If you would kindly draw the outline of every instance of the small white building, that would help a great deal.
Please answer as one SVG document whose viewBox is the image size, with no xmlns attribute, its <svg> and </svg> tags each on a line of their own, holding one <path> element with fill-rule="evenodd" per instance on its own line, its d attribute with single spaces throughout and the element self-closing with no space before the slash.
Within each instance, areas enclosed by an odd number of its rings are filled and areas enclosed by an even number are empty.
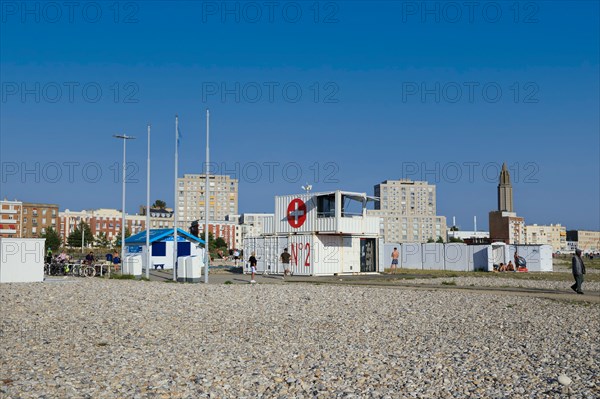
<svg viewBox="0 0 600 399">
<path fill-rule="evenodd" d="M 0 283 L 31 282 L 42 282 L 44 279 L 44 267 L 45 239 L 23 238 L 0 238 Z"/>
<path fill-rule="evenodd" d="M 151 258 L 151 268 L 173 269 L 173 256 L 174 244 L 173 229 L 151 229 L 150 234 Z M 204 257 L 204 250 L 203 248 L 205 241 L 179 228 L 177 230 L 177 257 L 195 256 Z M 145 262 L 146 256 L 146 231 L 144 231 L 126 238 L 125 242 L 126 248 L 126 255 L 131 255 L 138 254 L 142 255 L 142 261 Z"/>
<path fill-rule="evenodd" d="M 376 200 L 363 193 L 338 191 L 279 196 L 275 197 L 275 205 L 274 222 L 270 230 L 265 229 L 261 235 L 244 239 L 244 258 L 247 260 L 253 251 L 258 260 L 257 272 L 268 271 L 272 273 L 282 273 L 284 268 L 279 258 L 285 247 L 291 255 L 290 268 L 295 275 L 326 275 L 381 272 L 384 265 L 379 255 L 383 247 L 383 240 L 380 231 L 380 217 L 366 216 L 367 202 Z"/>
</svg>

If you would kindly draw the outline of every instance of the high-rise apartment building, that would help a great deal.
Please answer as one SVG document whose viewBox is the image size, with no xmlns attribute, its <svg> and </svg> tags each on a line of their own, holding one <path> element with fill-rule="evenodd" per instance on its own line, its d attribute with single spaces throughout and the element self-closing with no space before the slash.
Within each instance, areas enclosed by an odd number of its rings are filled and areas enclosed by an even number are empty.
<svg viewBox="0 0 600 399">
<path fill-rule="evenodd" d="M 206 174 L 185 174 L 183 178 L 178 178 L 178 196 L 177 211 L 178 227 L 187 230 L 194 220 L 204 221 L 205 217 L 205 192 Z M 225 221 L 227 215 L 238 213 L 238 179 L 233 179 L 226 175 L 209 175 L 209 217 L 210 221 Z"/>
<path fill-rule="evenodd" d="M 379 216 L 382 220 L 381 230 L 386 242 L 426 242 L 430 239 L 436 240 L 440 237 L 445 240 L 446 234 L 446 217 L 436 215 L 436 187 L 424 181 L 412 181 L 407 179 L 387 180 L 374 186 L 374 195 L 380 199 L 375 204 L 375 209 L 366 211 L 370 216 Z"/>
</svg>

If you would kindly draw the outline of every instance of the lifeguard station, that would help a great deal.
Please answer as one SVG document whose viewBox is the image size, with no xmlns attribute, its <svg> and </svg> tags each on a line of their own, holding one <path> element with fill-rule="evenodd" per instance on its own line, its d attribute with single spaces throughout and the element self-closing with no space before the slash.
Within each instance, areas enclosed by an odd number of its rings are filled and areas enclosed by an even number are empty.
<svg viewBox="0 0 600 399">
<path fill-rule="evenodd" d="M 291 270 L 296 275 L 326 275 L 382 272 L 384 265 L 379 253 L 383 246 L 383 240 L 380 231 L 380 217 L 366 216 L 367 203 L 376 199 L 363 193 L 357 193 L 338 190 L 334 191 L 293 195 L 275 196 L 275 205 L 274 224 L 271 231 L 267 231 L 258 237 L 248 237 L 244 239 L 244 253 L 247 258 L 254 251 L 258 259 L 257 272 L 284 273 L 279 257 L 285 247 L 289 250 L 291 257 Z"/>
</svg>

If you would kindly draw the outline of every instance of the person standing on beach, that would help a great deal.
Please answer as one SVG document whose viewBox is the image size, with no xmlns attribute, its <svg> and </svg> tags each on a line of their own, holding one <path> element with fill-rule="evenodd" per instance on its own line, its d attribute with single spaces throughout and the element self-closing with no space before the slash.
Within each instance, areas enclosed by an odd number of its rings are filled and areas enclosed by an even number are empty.
<svg viewBox="0 0 600 399">
<path fill-rule="evenodd" d="M 283 265 L 284 271 L 284 273 L 283 280 L 287 274 L 291 274 L 290 267 L 290 260 L 291 256 L 288 251 L 288 248 L 285 248 L 283 253 L 280 256 Z"/>
<path fill-rule="evenodd" d="M 252 252 L 250 257 L 249 260 L 251 271 L 251 283 L 255 283 L 255 276 L 257 264 L 257 259 L 254 252 Z"/>
<path fill-rule="evenodd" d="M 570 287 L 578 294 L 583 294 L 582 290 L 582 286 L 586 272 L 585 266 L 583 260 L 581 256 L 582 251 L 579 249 L 575 249 L 575 255 L 572 259 L 572 272 L 575 280 L 575 284 Z"/>
<path fill-rule="evenodd" d="M 395 273 L 398 263 L 399 256 L 399 252 L 397 249 L 397 247 L 394 247 L 394 249 L 391 255 L 392 260 L 391 263 L 391 273 Z"/>
</svg>

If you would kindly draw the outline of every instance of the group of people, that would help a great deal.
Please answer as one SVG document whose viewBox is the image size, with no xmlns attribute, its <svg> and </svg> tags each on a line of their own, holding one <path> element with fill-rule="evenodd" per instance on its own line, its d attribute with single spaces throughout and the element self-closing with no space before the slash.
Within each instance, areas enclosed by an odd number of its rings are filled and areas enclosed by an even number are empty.
<svg viewBox="0 0 600 399">
<path fill-rule="evenodd" d="M 514 264 L 512 260 L 511 260 L 506 264 L 502 262 L 498 265 L 494 265 L 493 272 L 528 272 L 526 265 L 526 260 L 515 252 L 514 257 Z"/>
<path fill-rule="evenodd" d="M 516 271 L 515 267 L 512 261 L 509 261 L 508 264 L 504 264 L 502 261 L 497 268 L 494 268 L 494 272 L 512 272 Z"/>
<path fill-rule="evenodd" d="M 284 274 L 282 278 L 283 280 L 288 275 L 292 275 L 290 267 L 291 254 L 288 252 L 288 248 L 284 248 L 284 250 L 281 254 L 279 258 L 283 265 L 284 270 Z M 250 258 L 249 256 L 248 262 L 250 267 L 251 275 L 251 283 L 256 283 L 255 279 L 255 275 L 257 270 L 257 260 L 255 252 L 252 252 Z"/>
<path fill-rule="evenodd" d="M 48 248 L 46 255 L 46 263 L 50 264 L 54 261 L 55 261 L 59 263 L 68 263 L 70 260 L 70 256 L 66 254 L 64 250 L 58 255 L 54 257 L 53 258 L 53 253 L 51 248 Z"/>
</svg>

